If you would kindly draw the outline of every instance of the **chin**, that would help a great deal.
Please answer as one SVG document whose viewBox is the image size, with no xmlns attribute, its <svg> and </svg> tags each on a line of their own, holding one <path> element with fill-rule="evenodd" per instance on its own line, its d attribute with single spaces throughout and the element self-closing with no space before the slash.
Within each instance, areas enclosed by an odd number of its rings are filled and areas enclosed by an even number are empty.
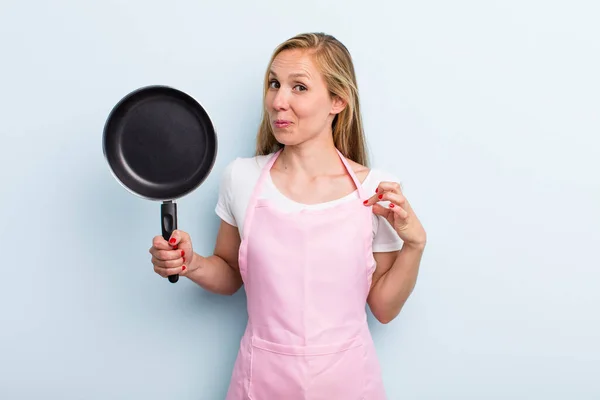
<svg viewBox="0 0 600 400">
<path fill-rule="evenodd" d="M 291 136 L 285 135 L 281 135 L 275 134 L 274 136 L 278 143 L 279 143 L 286 146 L 293 146 L 298 144 L 302 142 L 300 141 L 295 138 Z"/>
<path fill-rule="evenodd" d="M 284 145 L 292 145 L 297 144 L 299 143 L 297 135 L 295 135 L 293 131 L 285 129 L 273 129 L 273 135 L 278 142 Z"/>
</svg>

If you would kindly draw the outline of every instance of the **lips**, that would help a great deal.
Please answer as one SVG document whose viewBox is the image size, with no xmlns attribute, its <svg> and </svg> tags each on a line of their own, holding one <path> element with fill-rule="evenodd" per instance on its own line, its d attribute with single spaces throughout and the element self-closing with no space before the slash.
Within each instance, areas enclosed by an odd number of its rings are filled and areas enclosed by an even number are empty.
<svg viewBox="0 0 600 400">
<path fill-rule="evenodd" d="M 277 120 L 273 123 L 275 127 L 280 128 L 285 128 L 291 125 L 291 122 L 286 120 Z"/>
</svg>

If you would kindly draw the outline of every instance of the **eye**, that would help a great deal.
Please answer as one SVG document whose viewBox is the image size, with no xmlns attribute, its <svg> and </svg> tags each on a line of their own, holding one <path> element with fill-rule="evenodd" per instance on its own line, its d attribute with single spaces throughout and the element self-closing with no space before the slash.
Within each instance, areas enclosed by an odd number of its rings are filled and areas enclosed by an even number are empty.
<svg viewBox="0 0 600 400">
<path fill-rule="evenodd" d="M 279 82 L 275 81 L 277 80 L 272 80 L 270 81 L 269 82 L 269 88 L 270 88 L 274 89 L 279 88 Z"/>
<path fill-rule="evenodd" d="M 299 88 L 296 90 L 302 91 L 306 91 L 307 89 L 304 85 L 298 84 L 300 85 L 296 85 L 295 88 Z"/>
</svg>

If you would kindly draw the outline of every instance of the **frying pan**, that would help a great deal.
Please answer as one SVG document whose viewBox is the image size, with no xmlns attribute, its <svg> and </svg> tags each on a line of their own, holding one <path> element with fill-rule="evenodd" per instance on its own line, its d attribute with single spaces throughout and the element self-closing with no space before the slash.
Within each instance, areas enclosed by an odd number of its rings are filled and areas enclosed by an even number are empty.
<svg viewBox="0 0 600 400">
<path fill-rule="evenodd" d="M 205 109 L 189 95 L 177 89 L 167 86 L 153 85 L 140 88 L 128 94 L 113 107 L 105 123 L 103 134 L 103 153 L 113 175 L 120 184 L 131 193 L 142 198 L 155 201 L 162 201 L 160 218 L 163 238 L 167 241 L 177 226 L 177 205 L 176 200 L 190 193 L 203 183 L 212 170 L 217 154 L 217 139 L 214 127 Z M 178 281 L 178 275 L 172 275 L 167 278 L 173 283 Z"/>
</svg>

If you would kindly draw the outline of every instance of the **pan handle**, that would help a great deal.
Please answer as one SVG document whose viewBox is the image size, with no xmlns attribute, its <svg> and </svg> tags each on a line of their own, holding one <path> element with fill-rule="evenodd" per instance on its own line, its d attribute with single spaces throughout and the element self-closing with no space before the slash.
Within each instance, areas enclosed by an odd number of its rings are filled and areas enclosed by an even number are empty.
<svg viewBox="0 0 600 400">
<path fill-rule="evenodd" d="M 164 239 L 168 241 L 173 231 L 177 229 L 177 204 L 173 201 L 164 201 L 161 205 L 161 219 L 162 235 Z M 167 276 L 171 283 L 176 283 L 179 278 L 179 274 Z"/>
</svg>

